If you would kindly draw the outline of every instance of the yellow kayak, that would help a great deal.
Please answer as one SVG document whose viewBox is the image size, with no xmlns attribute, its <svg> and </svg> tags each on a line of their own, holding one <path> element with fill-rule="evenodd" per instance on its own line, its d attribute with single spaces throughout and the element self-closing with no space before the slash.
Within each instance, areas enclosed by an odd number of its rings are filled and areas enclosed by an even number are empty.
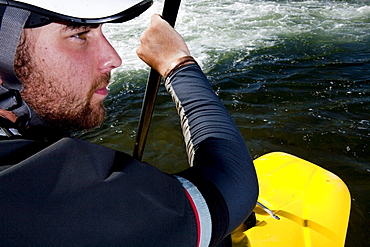
<svg viewBox="0 0 370 247">
<path fill-rule="evenodd" d="M 256 220 L 255 225 L 247 230 L 245 223 L 232 233 L 233 246 L 267 247 L 272 246 L 276 247 L 297 246 L 321 246 L 329 247 L 344 246 L 348 224 L 351 200 L 349 190 L 342 180 L 332 173 L 310 162 L 282 152 L 265 154 L 254 161 L 259 181 L 260 194 L 258 200 L 259 204 L 254 209 Z M 273 212 L 268 212 L 265 207 Z"/>
</svg>

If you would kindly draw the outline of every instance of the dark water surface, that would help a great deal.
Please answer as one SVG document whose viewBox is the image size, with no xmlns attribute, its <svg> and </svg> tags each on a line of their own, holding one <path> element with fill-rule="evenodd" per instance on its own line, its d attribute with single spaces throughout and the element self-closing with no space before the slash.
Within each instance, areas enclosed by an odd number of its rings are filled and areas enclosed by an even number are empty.
<svg viewBox="0 0 370 247">
<path fill-rule="evenodd" d="M 328 169 L 344 180 L 351 192 L 352 206 L 346 246 L 367 246 L 369 242 L 370 216 L 370 71 L 370 2 L 362 0 L 346 1 L 325 0 L 297 1 L 256 1 L 252 0 L 228 1 L 201 1 L 189 0 L 182 3 L 177 28 L 187 41 L 193 56 L 197 58 L 217 93 L 236 121 L 254 158 L 273 151 L 284 151 L 295 155 Z M 81 138 L 132 154 L 148 69 L 135 55 L 134 50 L 138 44 L 140 35 L 148 24 L 151 13 L 160 13 L 163 1 L 159 1 L 146 13 L 132 22 L 119 25 L 109 25 L 106 29 L 107 35 L 124 59 L 122 67 L 114 72 L 109 96 L 106 101 L 108 117 L 103 126 L 88 133 L 78 134 Z M 143 159 L 163 170 L 171 173 L 187 168 L 187 160 L 178 118 L 173 104 L 165 89 L 161 86 Z M 334 210 L 341 205 L 332 205 Z"/>
</svg>

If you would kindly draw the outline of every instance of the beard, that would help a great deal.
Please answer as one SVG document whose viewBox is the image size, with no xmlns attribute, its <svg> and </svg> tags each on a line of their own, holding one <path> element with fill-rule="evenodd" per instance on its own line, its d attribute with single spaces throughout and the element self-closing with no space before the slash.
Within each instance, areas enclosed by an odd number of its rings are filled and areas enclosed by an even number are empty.
<svg viewBox="0 0 370 247">
<path fill-rule="evenodd" d="M 102 103 L 97 104 L 92 104 L 92 98 L 96 90 L 108 84 L 110 79 L 110 73 L 105 74 L 93 82 L 90 89 L 87 94 L 82 96 L 64 85 L 66 84 L 56 78 L 49 75 L 39 67 L 31 56 L 30 48 L 23 37 L 23 42 L 18 46 L 15 62 L 15 72 L 18 78 L 23 83 L 23 89 L 21 93 L 22 98 L 47 124 L 64 131 L 81 130 L 88 130 L 98 126 L 103 122 L 105 115 L 105 109 Z"/>
</svg>

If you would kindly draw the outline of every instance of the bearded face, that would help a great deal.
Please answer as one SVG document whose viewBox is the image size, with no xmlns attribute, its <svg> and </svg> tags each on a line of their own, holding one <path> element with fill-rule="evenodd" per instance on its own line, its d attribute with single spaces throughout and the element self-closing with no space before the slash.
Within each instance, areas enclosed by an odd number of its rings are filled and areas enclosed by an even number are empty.
<svg viewBox="0 0 370 247">
<path fill-rule="evenodd" d="M 105 114 L 105 110 L 102 104 L 107 94 L 107 87 L 110 77 L 110 71 L 113 67 L 103 70 L 99 64 L 102 61 L 98 54 L 100 47 L 105 44 L 99 35 L 101 30 L 97 28 L 91 28 L 87 27 L 88 33 L 84 28 L 84 39 L 70 34 L 75 32 L 74 28 L 66 29 L 64 25 L 58 24 L 53 27 L 54 35 L 50 36 L 50 30 L 41 29 L 54 24 L 50 24 L 47 26 L 34 29 L 25 30 L 20 44 L 18 48 L 15 63 L 15 71 L 24 88 L 21 94 L 23 99 L 28 105 L 34 109 L 39 116 L 53 126 L 65 130 L 84 130 L 93 128 L 101 124 L 104 119 Z M 100 31 L 97 35 L 88 37 L 87 34 Z M 41 36 L 44 31 L 49 31 L 48 35 Z"/>
</svg>

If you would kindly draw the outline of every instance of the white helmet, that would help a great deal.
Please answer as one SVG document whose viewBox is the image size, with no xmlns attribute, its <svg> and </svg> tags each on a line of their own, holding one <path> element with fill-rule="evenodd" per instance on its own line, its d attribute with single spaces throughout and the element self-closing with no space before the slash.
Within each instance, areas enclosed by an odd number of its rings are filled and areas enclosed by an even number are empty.
<svg viewBox="0 0 370 247">
<path fill-rule="evenodd" d="M 28 107 L 20 98 L 19 93 L 22 89 L 22 85 L 17 78 L 14 71 L 14 60 L 16 51 L 23 28 L 30 28 L 39 27 L 54 22 L 63 22 L 72 23 L 78 25 L 100 24 L 104 23 L 121 22 L 127 21 L 139 15 L 152 5 L 153 0 L 106 0 L 102 1 L 90 0 L 83 1 L 77 0 L 0 0 L 0 77 L 3 83 L 0 86 L 0 108 L 5 110 L 12 111 L 19 117 L 23 115 L 30 115 L 30 111 Z"/>
<path fill-rule="evenodd" d="M 34 27 L 42 25 L 45 23 L 60 21 L 65 21 L 80 24 L 97 24 L 111 22 L 123 22 L 131 19 L 139 15 L 152 5 L 153 0 L 110 0 L 98 1 L 90 0 L 86 1 L 70 0 L 19 0 L 15 1 L 11 0 L 0 0 L 0 17 L 2 12 L 1 9 L 8 7 L 14 7 L 26 10 L 31 12 L 30 16 L 26 23 L 25 27 Z"/>
</svg>

